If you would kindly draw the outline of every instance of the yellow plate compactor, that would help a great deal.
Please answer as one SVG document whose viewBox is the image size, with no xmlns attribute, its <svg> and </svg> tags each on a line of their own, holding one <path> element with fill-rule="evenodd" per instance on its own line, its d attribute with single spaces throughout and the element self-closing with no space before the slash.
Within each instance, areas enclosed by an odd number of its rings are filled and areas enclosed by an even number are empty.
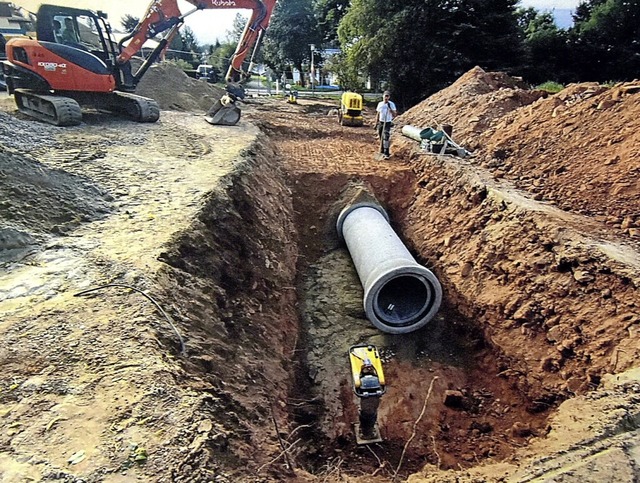
<svg viewBox="0 0 640 483">
<path fill-rule="evenodd" d="M 360 400 L 359 423 L 355 424 L 356 439 L 358 444 L 369 444 L 382 441 L 377 421 L 377 412 L 380 397 L 386 392 L 386 385 L 381 360 L 376 347 L 369 344 L 353 345 L 349 350 L 349 355 L 354 393 Z"/>
</svg>

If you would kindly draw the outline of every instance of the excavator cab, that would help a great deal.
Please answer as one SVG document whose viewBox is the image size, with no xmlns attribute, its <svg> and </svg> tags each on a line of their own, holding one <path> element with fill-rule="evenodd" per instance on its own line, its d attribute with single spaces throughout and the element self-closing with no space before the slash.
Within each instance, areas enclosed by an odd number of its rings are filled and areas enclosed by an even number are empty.
<svg viewBox="0 0 640 483">
<path fill-rule="evenodd" d="M 37 15 L 36 31 L 37 39 L 44 47 L 69 60 L 75 65 L 82 67 L 87 66 L 90 72 L 101 70 L 96 66 L 101 62 L 108 73 L 112 74 L 117 88 L 121 88 L 125 83 L 121 72 L 123 68 L 116 63 L 116 58 L 119 53 L 117 44 L 112 37 L 111 28 L 107 20 L 107 15 L 101 11 L 94 12 L 89 10 L 45 4 L 40 6 Z M 78 84 L 84 84 L 87 78 L 76 79 Z M 131 69 L 129 64 L 124 69 Z M 96 57 L 100 62 L 96 63 Z"/>
</svg>

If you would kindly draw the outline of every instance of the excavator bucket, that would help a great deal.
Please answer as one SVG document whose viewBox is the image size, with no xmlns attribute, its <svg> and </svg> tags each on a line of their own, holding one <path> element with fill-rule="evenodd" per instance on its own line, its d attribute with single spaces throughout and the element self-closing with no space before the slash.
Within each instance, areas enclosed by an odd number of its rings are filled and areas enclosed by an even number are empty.
<svg viewBox="0 0 640 483">
<path fill-rule="evenodd" d="M 205 120 L 210 124 L 215 125 L 221 125 L 232 126 L 237 124 L 241 115 L 240 109 L 233 103 L 225 105 L 218 99 L 205 116 Z"/>
</svg>

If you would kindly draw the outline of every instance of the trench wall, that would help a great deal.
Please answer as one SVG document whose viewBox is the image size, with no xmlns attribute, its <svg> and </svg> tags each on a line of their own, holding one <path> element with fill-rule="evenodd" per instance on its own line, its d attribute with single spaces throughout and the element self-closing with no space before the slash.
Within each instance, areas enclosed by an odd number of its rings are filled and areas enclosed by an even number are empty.
<svg viewBox="0 0 640 483">
<path fill-rule="evenodd" d="M 238 482 L 247 475 L 253 474 L 279 451 L 273 420 L 279 420 L 286 429 L 287 413 L 285 404 L 293 378 L 293 359 L 298 333 L 294 283 L 297 255 L 297 234 L 292 218 L 291 193 L 284 183 L 283 174 L 275 163 L 275 155 L 265 138 L 259 136 L 256 142 L 245 152 L 234 168 L 208 196 L 197 217 L 186 230 L 173 238 L 159 258 L 167 264 L 158 276 L 170 306 L 184 333 L 187 350 L 184 367 L 196 381 L 195 386 L 204 396 L 200 412 L 211 417 L 224 435 L 214 453 L 204 453 L 199 465 L 220 465 L 221 454 L 237 472 Z M 250 461 L 244 461 L 240 455 L 255 455 Z"/>
<path fill-rule="evenodd" d="M 483 330 L 486 340 L 495 348 L 503 362 L 500 377 L 508 378 L 530 397 L 532 411 L 545 410 L 551 403 L 598 386 L 602 374 L 619 372 L 638 364 L 637 336 L 640 325 L 639 291 L 640 273 L 638 261 L 629 247 L 597 237 L 598 227 L 583 219 L 569 215 L 548 204 L 536 202 L 470 169 L 470 162 L 449 156 L 442 157 L 412 155 L 412 162 L 417 178 L 413 201 L 401 226 L 405 239 L 427 261 L 445 288 L 445 300 Z"/>
</svg>

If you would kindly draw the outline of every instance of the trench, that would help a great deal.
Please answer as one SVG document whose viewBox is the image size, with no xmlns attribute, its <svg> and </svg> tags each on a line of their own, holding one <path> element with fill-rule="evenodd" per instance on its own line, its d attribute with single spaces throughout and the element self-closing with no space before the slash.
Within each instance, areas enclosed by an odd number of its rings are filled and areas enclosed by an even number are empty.
<svg viewBox="0 0 640 483">
<path fill-rule="evenodd" d="M 354 475 L 362 473 L 404 478 L 429 464 L 442 469 L 468 468 L 486 461 L 506 459 L 530 437 L 543 434 L 547 415 L 530 411 L 531 401 L 507 380 L 494 376 L 502 371 L 500 358 L 484 338 L 482 329 L 460 314 L 460 308 L 444 298 L 440 311 L 425 327 L 407 334 L 382 333 L 367 320 L 363 306 L 363 290 L 347 249 L 339 241 L 335 232 L 336 209 L 344 206 L 338 201 L 354 179 L 344 175 L 308 174 L 294 179 L 293 204 L 301 249 L 297 271 L 300 305 L 301 366 L 293 397 L 298 401 L 312 400 L 314 404 L 300 405 L 293 415 L 300 424 L 310 424 L 309 439 L 317 441 L 304 458 L 317 475 L 340 471 Z M 383 442 L 362 446 L 356 445 L 354 425 L 358 420 L 359 401 L 352 391 L 347 355 L 349 346 L 361 343 L 374 344 L 381 353 L 389 391 L 380 400 L 378 419 Z M 354 180 L 366 185 L 374 195 L 378 192 L 391 210 L 392 223 L 397 230 L 414 181 L 406 172 L 399 179 L 375 177 Z M 435 270 L 434 262 L 414 252 L 418 263 Z M 307 214 L 320 209 L 320 215 L 311 223 Z M 309 196 L 319 184 L 325 187 L 317 196 Z M 446 286 L 443 293 L 455 292 L 455 287 Z M 318 426 L 325 439 L 318 442 Z"/>
<path fill-rule="evenodd" d="M 532 411 L 532 400 L 506 376 L 510 367 L 486 339 L 480 326 L 462 315 L 479 309 L 461 306 L 455 286 L 443 285 L 443 303 L 437 316 L 422 329 L 408 334 L 383 334 L 366 319 L 362 303 L 363 291 L 348 252 L 335 233 L 335 222 L 344 190 L 355 181 L 366 184 L 390 213 L 392 226 L 402 235 L 402 224 L 415 181 L 410 171 L 394 175 L 355 177 L 346 174 L 294 173 L 284 170 L 271 143 L 264 138 L 250 149 L 220 190 L 211 194 L 191 232 L 181 234 L 160 258 L 168 264 L 162 278 L 188 327 L 190 356 L 185 368 L 204 377 L 211 399 L 204 400 L 200 412 L 222 419 L 230 438 L 212 447 L 239 475 L 259 470 L 290 476 L 292 468 L 301 468 L 320 477 L 365 474 L 405 478 L 429 463 L 441 469 L 468 468 L 489 460 L 506 460 L 532 436 L 542 436 L 551 406 Z M 374 343 L 382 355 L 388 391 L 381 399 L 377 417 L 383 442 L 364 446 L 357 446 L 353 426 L 358 419 L 359 402 L 351 389 L 348 347 L 357 343 Z M 248 465 L 241 456 L 267 444 L 275 456 L 285 446 L 287 457 L 271 464 L 268 452 Z M 433 260 L 413 251 L 418 262 L 438 272 Z"/>
<path fill-rule="evenodd" d="M 175 335 L 163 325 L 157 331 L 161 355 L 184 367 L 162 375 L 189 394 L 175 418 L 170 410 L 161 417 L 176 427 L 159 446 L 180 455 L 164 460 L 173 481 L 297 481 L 294 469 L 307 471 L 322 481 L 342 481 L 341 476 L 376 475 L 386 481 L 436 469 L 471 469 L 490 462 L 518 463 L 525 445 L 547 456 L 558 450 L 540 447 L 558 438 L 555 410 L 562 401 L 599 388 L 601 376 L 621 373 L 637 362 L 637 256 L 621 245 L 584 236 L 585 221 L 485 181 L 480 170 L 467 170 L 453 159 L 399 163 L 391 169 L 367 161 L 349 164 L 343 158 L 331 164 L 319 155 L 341 132 L 325 133 L 287 119 L 285 126 L 263 125 L 264 134 L 234 164 L 234 170 L 200 201 L 196 219 L 164 246 L 154 292 L 185 335 L 187 354 L 181 357 Z M 335 217 L 343 206 L 342 193 L 353 183 L 365 184 L 390 214 L 391 224 L 420 263 L 433 270 L 443 285 L 444 302 L 436 318 L 421 330 L 403 336 L 380 333 L 363 317 L 362 290 L 349 255 L 335 233 Z M 353 425 L 357 421 L 358 401 L 351 392 L 347 348 L 358 341 L 375 343 L 383 357 L 388 386 L 378 413 L 383 443 L 356 446 Z M 592 437 L 596 440 L 637 428 L 637 409 Z M 291 158 L 282 147 L 281 139 L 301 140 L 310 159 Z M 586 409 L 585 425 L 614 410 L 603 398 L 602 411 Z M 620 407 L 636 404 L 637 383 Z M 582 436 L 571 439 L 571 430 L 558 433 L 575 446 Z M 344 152 L 359 154 L 346 141 Z M 116 271 L 131 260 L 126 258 L 112 268 Z M 168 393 L 169 406 L 180 400 Z M 102 362 L 105 352 L 98 352 L 94 360 Z"/>
</svg>

